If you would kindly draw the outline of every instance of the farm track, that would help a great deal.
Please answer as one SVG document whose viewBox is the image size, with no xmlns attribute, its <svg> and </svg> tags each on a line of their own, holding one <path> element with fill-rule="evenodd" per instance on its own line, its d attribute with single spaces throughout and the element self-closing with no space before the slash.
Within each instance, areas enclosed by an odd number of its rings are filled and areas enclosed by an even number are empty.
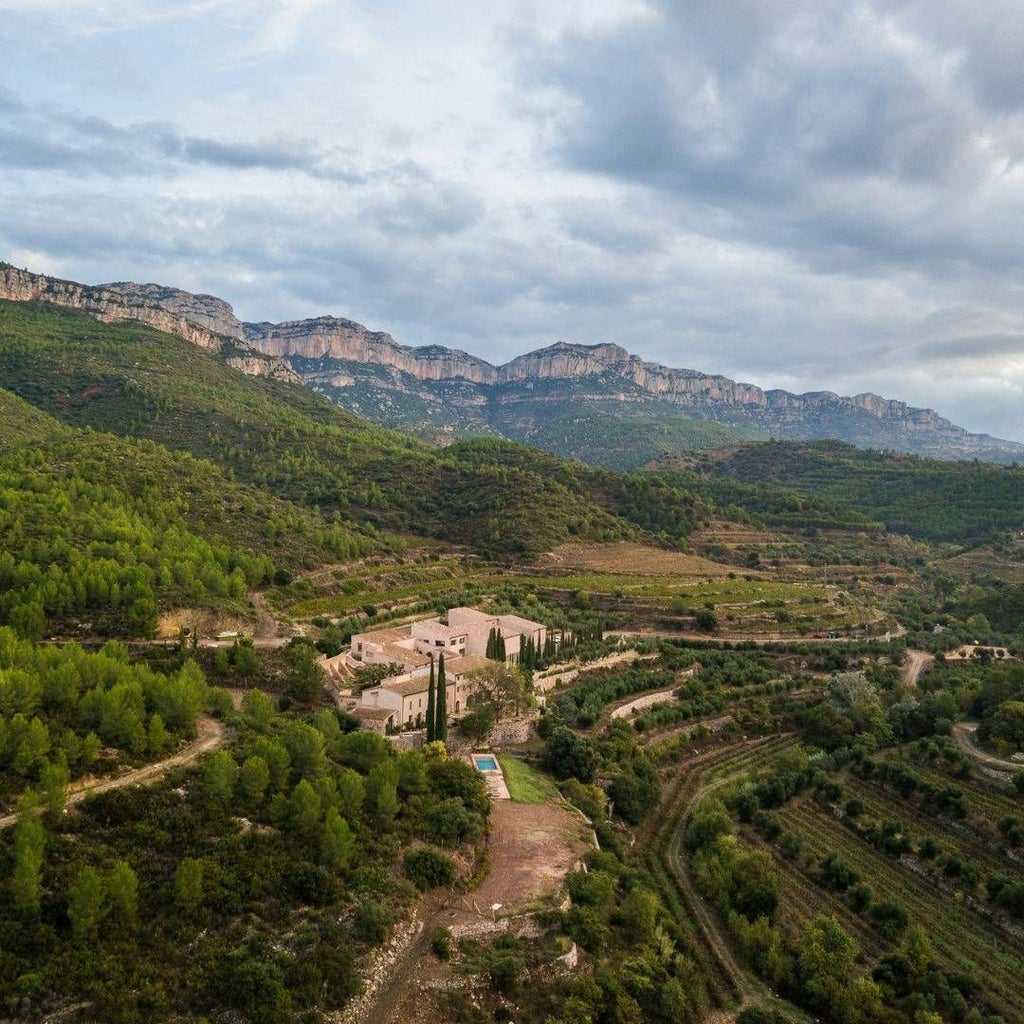
<svg viewBox="0 0 1024 1024">
<path fill-rule="evenodd" d="M 220 746 L 226 737 L 227 731 L 221 722 L 204 715 L 197 720 L 198 738 L 186 747 L 161 760 L 118 776 L 96 780 L 78 780 L 70 785 L 66 805 L 70 807 L 83 801 L 89 796 L 132 785 L 148 785 L 157 781 L 170 770 L 189 764 Z M 0 818 L 0 830 L 17 824 L 18 814 L 11 814 Z"/>
<path fill-rule="evenodd" d="M 710 1002 L 720 1010 L 757 996 L 758 992 L 731 952 L 725 929 L 718 916 L 696 892 L 682 848 L 682 826 L 687 814 L 714 790 L 750 769 L 761 759 L 791 746 L 795 741 L 789 737 L 771 737 L 742 741 L 700 754 L 676 767 L 676 774 L 666 790 L 660 807 L 637 837 L 637 845 L 644 850 L 644 859 L 691 945 L 693 954 L 704 977 Z"/>
<path fill-rule="evenodd" d="M 787 826 L 804 835 L 809 850 L 818 858 L 837 851 L 871 885 L 877 897 L 895 895 L 905 904 L 913 919 L 925 927 L 937 957 L 948 968 L 972 973 L 982 985 L 986 1001 L 1008 1020 L 1024 1020 L 1024 991 L 1019 983 L 1024 971 L 1024 943 L 1003 931 L 996 934 L 981 915 L 967 904 L 955 903 L 953 896 L 906 866 L 881 852 L 805 800 L 798 800 L 778 813 Z"/>
<path fill-rule="evenodd" d="M 1024 770 L 1024 764 L 998 757 L 983 750 L 976 745 L 977 724 L 969 722 L 959 722 L 952 727 L 953 735 L 961 750 L 980 765 L 1012 775 Z"/>
</svg>

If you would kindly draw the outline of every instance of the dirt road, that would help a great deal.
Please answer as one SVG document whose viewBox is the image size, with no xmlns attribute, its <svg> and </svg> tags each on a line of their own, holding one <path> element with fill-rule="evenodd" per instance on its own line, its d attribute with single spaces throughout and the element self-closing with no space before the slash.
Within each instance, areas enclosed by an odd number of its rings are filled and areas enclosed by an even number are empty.
<svg viewBox="0 0 1024 1024">
<path fill-rule="evenodd" d="M 975 760 L 988 767 L 1013 774 L 1024 772 L 1024 763 L 1003 759 L 982 750 L 976 746 L 975 734 L 978 727 L 978 723 L 968 722 L 959 722 L 952 727 L 953 734 L 962 750 Z"/>
<path fill-rule="evenodd" d="M 437 1024 L 433 993 L 451 984 L 452 968 L 433 955 L 429 946 L 434 932 L 443 925 L 455 935 L 486 935 L 502 931 L 506 919 L 534 907 L 538 901 L 558 891 L 568 871 L 591 846 L 591 829 L 580 816 L 561 804 L 521 804 L 506 799 L 492 802 L 489 845 L 491 864 L 487 877 L 478 889 L 463 896 L 438 892 L 425 897 L 379 962 L 371 968 L 371 989 L 335 1018 L 341 1024 Z"/>
<path fill-rule="evenodd" d="M 752 643 L 758 646 L 793 643 L 815 643 L 844 644 L 875 641 L 890 641 L 902 637 L 906 632 L 905 627 L 898 625 L 884 634 L 869 636 L 839 636 L 829 639 L 807 634 L 760 634 L 718 633 L 712 634 L 696 632 L 644 630 L 613 630 L 616 635 L 638 639 L 656 639 L 660 638 L 716 644 L 743 643 Z"/>
<path fill-rule="evenodd" d="M 923 651 L 907 649 L 906 658 L 902 666 L 901 673 L 904 684 L 910 687 L 916 686 L 918 679 L 922 672 L 931 667 L 935 659 L 933 655 Z"/>
<path fill-rule="evenodd" d="M 226 736 L 227 730 L 221 722 L 207 716 L 201 716 L 197 721 L 198 738 L 185 748 L 162 760 L 118 776 L 100 780 L 80 780 L 70 785 L 67 803 L 69 807 L 82 801 L 91 794 L 106 792 L 126 786 L 149 784 L 156 781 L 172 769 L 191 763 L 204 754 L 212 751 L 221 745 Z M 17 814 L 12 814 L 0 818 L 0 829 L 11 827 L 17 822 Z"/>
</svg>

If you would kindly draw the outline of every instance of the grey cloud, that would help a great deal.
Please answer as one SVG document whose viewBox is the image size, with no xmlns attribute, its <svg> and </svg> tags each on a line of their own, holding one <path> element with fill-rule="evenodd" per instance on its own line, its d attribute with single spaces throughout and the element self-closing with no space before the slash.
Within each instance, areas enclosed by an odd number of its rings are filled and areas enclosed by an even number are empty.
<svg viewBox="0 0 1024 1024">
<path fill-rule="evenodd" d="M 967 360 L 978 361 L 1008 357 L 1024 358 L 1024 335 L 991 335 L 981 336 L 950 338 L 917 345 L 914 350 L 915 358 L 924 361 L 960 361 Z"/>
<path fill-rule="evenodd" d="M 397 195 L 388 195 L 367 205 L 361 214 L 363 222 L 383 232 L 429 238 L 439 235 L 458 234 L 477 224 L 485 212 L 485 205 L 478 194 L 464 186 L 420 180 L 399 191 Z"/>
<path fill-rule="evenodd" d="M 978 217 L 1002 220 L 1004 197 L 990 187 L 1003 162 L 1019 159 L 1022 137 L 1003 122 L 985 121 L 968 96 L 957 92 L 953 56 L 922 36 L 917 48 L 888 41 L 884 14 L 869 5 L 722 2 L 688 5 L 655 4 L 658 17 L 588 33 L 569 33 L 552 44 L 517 41 L 520 85 L 557 90 L 564 102 L 549 114 L 544 136 L 567 167 L 661 190 L 690 211 L 691 224 L 701 223 L 700 205 L 730 211 L 734 237 L 791 251 L 820 268 L 866 269 L 871 262 L 912 265 L 945 258 L 985 265 L 993 251 L 1000 263 L 1020 261 L 1019 233 L 1008 247 L 998 228 L 990 239 L 976 233 Z M 860 195 L 864 205 L 849 210 L 848 196 Z"/>
<path fill-rule="evenodd" d="M 128 175 L 165 176 L 183 172 L 191 166 L 206 165 L 231 170 L 262 170 L 272 172 L 298 172 L 312 177 L 352 184 L 363 182 L 367 176 L 353 168 L 350 155 L 340 150 L 325 150 L 312 140 L 298 137 L 272 137 L 268 139 L 229 141 L 185 134 L 169 123 L 135 123 L 122 128 L 96 115 L 83 116 L 45 106 L 30 107 L 8 93 L 0 93 L 0 118 L 6 114 L 7 124 L 0 123 L 0 166 L 86 172 L 118 178 Z"/>
</svg>

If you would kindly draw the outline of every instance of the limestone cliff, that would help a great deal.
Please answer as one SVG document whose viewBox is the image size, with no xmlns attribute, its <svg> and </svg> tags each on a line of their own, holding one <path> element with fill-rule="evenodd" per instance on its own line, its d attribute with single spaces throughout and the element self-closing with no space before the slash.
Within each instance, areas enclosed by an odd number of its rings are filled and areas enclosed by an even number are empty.
<svg viewBox="0 0 1024 1024">
<path fill-rule="evenodd" d="M 908 451 L 939 458 L 975 458 L 1009 461 L 1024 459 L 1024 445 L 967 432 L 934 412 L 868 393 L 847 397 L 824 391 L 799 394 L 762 388 L 715 375 L 649 363 L 614 344 L 584 345 L 560 343 L 518 357 L 499 367 L 464 352 L 439 346 L 408 347 L 350 320 L 331 316 L 281 323 L 240 323 L 228 303 L 211 295 L 197 295 L 161 285 L 120 282 L 92 287 L 35 274 L 0 263 L 0 298 L 18 301 L 43 301 L 85 312 L 103 321 L 133 320 L 179 336 L 217 354 L 242 372 L 303 382 L 354 413 L 428 437 L 446 440 L 474 434 L 496 434 L 543 445 L 564 444 L 570 454 L 600 462 L 601 445 L 617 445 L 614 465 L 626 465 L 631 438 L 660 436 L 686 421 L 724 426 L 742 436 L 798 439 L 835 438 L 866 447 Z M 616 433 L 612 419 L 633 425 Z M 711 444 L 721 433 L 705 430 Z"/>
<path fill-rule="evenodd" d="M 649 363 L 614 343 L 589 346 L 561 342 L 518 357 L 499 368 L 460 351 L 437 347 L 409 348 L 349 320 L 325 318 L 279 324 L 244 324 L 246 341 L 270 355 L 290 360 L 308 384 L 352 412 L 432 438 L 494 431 L 527 443 L 545 436 L 544 425 L 573 409 L 580 430 L 597 430 L 594 422 L 580 427 L 589 410 L 652 421 L 681 417 L 727 425 L 750 435 L 798 439 L 837 438 L 866 447 L 910 451 L 938 458 L 977 458 L 1010 461 L 1024 457 L 1024 445 L 967 432 L 934 412 L 868 393 L 847 397 L 824 391 L 795 394 L 780 390 L 767 390 L 721 376 Z"/>
<path fill-rule="evenodd" d="M 130 283 L 90 286 L 20 270 L 7 264 L 0 264 L 0 299 L 23 302 L 38 301 L 81 312 L 107 323 L 133 321 L 178 336 L 206 350 L 223 355 L 229 364 L 249 374 L 298 381 L 297 376 L 284 361 L 271 358 L 247 345 L 242 337 L 241 327 L 228 304 L 211 296 L 197 296 L 156 285 L 139 285 Z"/>
<path fill-rule="evenodd" d="M 459 378 L 482 384 L 497 384 L 497 370 L 487 362 L 460 351 L 437 346 L 415 348 L 399 345 L 386 333 L 371 331 L 357 323 L 343 318 L 326 317 L 277 324 L 263 323 L 248 323 L 244 325 L 244 336 L 248 343 L 264 353 L 280 358 L 299 357 L 307 359 L 329 359 L 389 366 L 422 380 L 438 381 Z"/>
<path fill-rule="evenodd" d="M 242 326 L 229 303 L 212 295 L 194 294 L 179 289 L 153 284 L 137 284 L 133 282 L 116 282 L 96 286 L 100 289 L 113 291 L 135 300 L 158 306 L 187 323 L 204 329 L 214 334 L 240 341 L 244 339 Z"/>
</svg>

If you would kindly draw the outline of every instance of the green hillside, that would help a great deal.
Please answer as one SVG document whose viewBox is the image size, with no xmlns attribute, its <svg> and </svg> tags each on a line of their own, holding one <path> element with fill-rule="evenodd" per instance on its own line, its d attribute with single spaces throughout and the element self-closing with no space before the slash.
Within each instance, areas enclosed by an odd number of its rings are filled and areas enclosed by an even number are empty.
<svg viewBox="0 0 1024 1024">
<path fill-rule="evenodd" d="M 707 483 L 709 496 L 725 504 L 741 492 L 762 503 L 774 492 L 762 489 L 769 483 L 776 493 L 787 491 L 805 500 L 823 501 L 884 524 L 887 530 L 930 541 L 973 542 L 1024 528 L 1024 467 L 975 462 L 951 463 L 904 454 L 861 450 L 841 442 L 773 442 L 750 444 L 689 460 L 694 472 Z"/>
<path fill-rule="evenodd" d="M 9 391 L 0 388 L 0 450 L 21 444 L 45 439 L 63 431 L 63 426 L 54 418 L 37 409 Z"/>
<path fill-rule="evenodd" d="M 89 318 L 44 306 L 0 302 L 0 362 L 6 387 L 28 402 L 66 424 L 152 440 L 212 461 L 233 477 L 287 500 L 385 530 L 414 532 L 443 538 L 504 557 L 530 556 L 573 536 L 605 540 L 642 536 L 649 529 L 677 543 L 689 530 L 690 513 L 675 506 L 687 496 L 662 489 L 663 515 L 637 503 L 634 490 L 606 473 L 563 462 L 511 444 L 492 449 L 472 445 L 440 450 L 346 414 L 302 386 L 243 375 L 188 342 L 133 324 L 101 324 Z"/>
<path fill-rule="evenodd" d="M 716 422 L 682 418 L 677 415 L 660 415 L 653 410 L 647 414 L 629 414 L 584 403 L 580 408 L 538 422 L 529 429 L 517 429 L 514 423 L 501 425 L 509 437 L 567 458 L 572 458 L 593 466 L 622 471 L 634 469 L 658 457 L 675 453 L 699 451 L 749 438 L 750 434 Z"/>
<path fill-rule="evenodd" d="M 380 546 L 379 540 L 228 479 L 215 465 L 146 441 L 129 441 L 91 431 L 60 431 L 54 438 L 0 452 L 0 624 L 10 624 L 23 636 L 37 639 L 53 629 L 77 631 L 80 620 L 89 620 L 89 633 L 140 635 L 153 632 L 158 612 L 178 605 L 244 608 L 249 590 L 303 567 L 366 553 Z"/>
</svg>

